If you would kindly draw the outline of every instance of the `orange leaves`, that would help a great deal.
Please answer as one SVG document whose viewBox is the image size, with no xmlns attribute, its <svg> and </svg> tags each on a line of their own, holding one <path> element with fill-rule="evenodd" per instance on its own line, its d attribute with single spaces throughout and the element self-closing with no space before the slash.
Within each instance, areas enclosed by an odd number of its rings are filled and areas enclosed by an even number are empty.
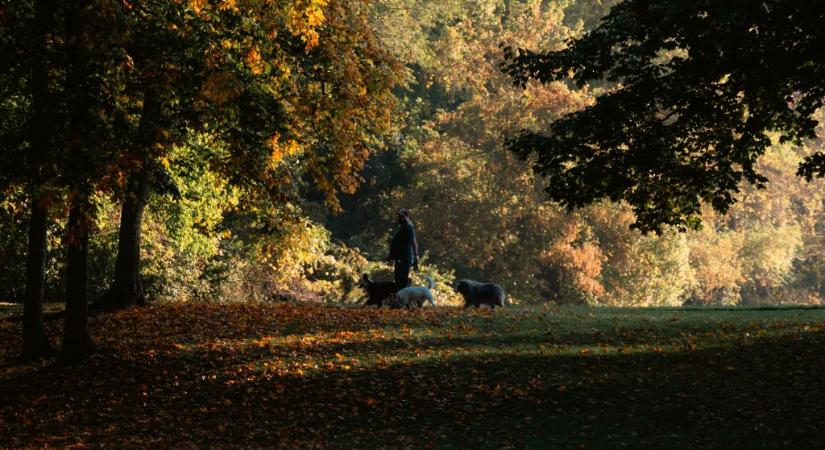
<svg viewBox="0 0 825 450">
<path fill-rule="evenodd" d="M 265 68 L 265 64 L 261 57 L 260 50 L 256 47 L 252 47 L 247 53 L 244 59 L 248 67 L 249 67 L 253 74 L 258 75 L 262 74 Z"/>
<path fill-rule="evenodd" d="M 298 138 L 307 154 L 302 160 L 302 168 L 316 189 L 325 195 L 325 205 L 336 212 L 341 209 L 336 195 L 341 192 L 353 193 L 362 180 L 360 174 L 371 151 L 379 149 L 393 126 L 392 115 L 395 105 L 392 89 L 400 78 L 401 69 L 394 57 L 377 44 L 376 31 L 369 21 L 367 4 L 361 1 L 349 2 L 326 0 L 294 0 L 287 7 L 287 31 L 299 37 L 304 42 L 306 54 L 298 57 L 305 64 L 296 64 L 276 59 L 270 62 L 275 79 L 284 81 L 294 89 L 289 108 L 299 120 L 292 129 L 301 131 Z M 275 163 L 284 157 L 285 153 L 279 150 L 272 153 Z"/>
<path fill-rule="evenodd" d="M 269 138 L 268 143 L 271 149 L 270 166 L 273 169 L 280 165 L 281 161 L 286 157 L 295 155 L 299 152 L 301 148 L 299 143 L 293 139 L 289 139 L 285 142 L 281 142 L 281 137 L 280 133 L 275 133 Z"/>
<path fill-rule="evenodd" d="M 257 342 L 258 347 L 266 347 L 270 346 L 273 342 L 275 337 L 271 336 L 263 336 L 265 337 L 261 337 Z"/>
<path fill-rule="evenodd" d="M 222 0 L 219 6 L 219 9 L 224 10 L 233 10 L 237 11 L 238 9 L 236 0 Z"/>
<path fill-rule="evenodd" d="M 788 440 L 810 431 L 810 421 L 785 421 L 803 407 L 807 417 L 821 417 L 823 359 L 819 355 L 825 336 L 825 310 L 728 311 L 632 310 L 568 308 L 506 308 L 491 315 L 449 308 L 402 311 L 330 307 L 312 304 L 187 303 L 161 304 L 96 315 L 91 322 L 92 333 L 108 349 L 81 366 L 13 365 L 9 346 L 19 341 L 19 323 L 0 322 L 0 388 L 3 448 L 64 447 L 71 446 L 157 448 L 186 447 L 303 448 L 449 448 L 532 448 L 536 442 L 565 449 L 569 443 L 590 442 L 590 448 L 615 448 L 616 435 L 626 434 L 663 439 L 644 448 L 661 448 L 694 425 L 699 431 L 683 447 L 691 447 L 698 438 L 728 436 L 730 422 L 775 426 L 782 417 L 783 446 L 805 448 Z M 46 323 L 51 336 L 60 334 L 60 320 Z M 771 433 L 759 433 L 760 445 L 771 445 Z M 670 423 L 661 419 L 665 415 L 692 419 Z M 693 351 L 682 350 L 680 342 L 695 342 Z M 552 351 L 543 353 L 538 344 L 549 343 Z M 789 389 L 774 389 L 778 379 Z"/>
<path fill-rule="evenodd" d="M 196 13 L 201 13 L 204 8 L 208 6 L 208 0 L 189 0 L 188 3 L 189 8 L 193 10 Z"/>
</svg>

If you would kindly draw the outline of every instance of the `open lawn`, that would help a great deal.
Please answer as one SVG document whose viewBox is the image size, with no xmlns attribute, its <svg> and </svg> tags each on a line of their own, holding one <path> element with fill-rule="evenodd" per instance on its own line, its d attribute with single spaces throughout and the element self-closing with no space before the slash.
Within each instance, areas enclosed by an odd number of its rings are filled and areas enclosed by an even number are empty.
<svg viewBox="0 0 825 450">
<path fill-rule="evenodd" d="M 739 448 L 825 449 L 825 309 L 599 309 L 544 307 L 514 307 L 494 312 L 446 308 L 403 311 L 339 308 L 285 303 L 269 305 L 229 304 L 165 304 L 98 315 L 91 320 L 92 333 L 103 351 L 83 365 L 57 368 L 51 361 L 33 365 L 15 365 L 21 324 L 0 321 L 0 448 L 36 447 L 197 448 L 648 448 L 652 449 Z M 60 320 L 46 323 L 54 342 L 59 342 Z"/>
</svg>

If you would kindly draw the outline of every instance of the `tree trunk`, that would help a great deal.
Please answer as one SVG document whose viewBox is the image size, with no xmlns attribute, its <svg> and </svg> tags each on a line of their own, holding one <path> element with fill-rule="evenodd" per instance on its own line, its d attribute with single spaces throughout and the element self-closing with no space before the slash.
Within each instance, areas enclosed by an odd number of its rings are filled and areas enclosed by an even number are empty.
<svg viewBox="0 0 825 450">
<path fill-rule="evenodd" d="M 154 137 L 158 129 L 158 122 L 161 112 L 161 102 L 157 86 L 151 84 L 144 86 L 143 103 L 136 145 L 142 150 L 144 160 L 142 166 L 130 175 L 122 207 L 119 233 L 118 250 L 113 283 L 108 291 L 98 302 L 104 307 L 123 307 L 131 305 L 144 305 L 146 301 L 140 271 L 140 257 L 142 216 L 146 204 L 151 175 L 148 158 L 150 148 L 155 142 Z"/>
<path fill-rule="evenodd" d="M 28 236 L 28 252 L 26 264 L 26 279 L 23 318 L 23 346 L 22 359 L 30 361 L 51 355 L 53 350 L 44 331 L 42 306 L 44 296 L 45 274 L 45 266 L 47 258 L 47 236 L 48 214 L 47 208 L 41 204 L 39 196 L 32 195 L 31 214 Z"/>
<path fill-rule="evenodd" d="M 70 209 L 67 231 L 68 239 L 65 329 L 63 346 L 60 359 L 65 363 L 71 363 L 84 359 L 94 352 L 95 348 L 88 331 L 87 271 L 88 248 L 89 238 L 89 221 L 87 217 L 91 212 L 91 204 L 87 195 L 79 194 L 73 199 Z"/>
<path fill-rule="evenodd" d="M 49 88 L 47 54 L 49 36 L 53 29 L 56 6 L 54 0 L 35 0 L 35 17 L 33 29 L 35 40 L 33 48 L 30 82 L 29 88 L 32 100 L 32 112 L 30 129 L 32 147 L 31 152 L 32 166 L 35 171 L 31 188 L 31 214 L 28 235 L 28 251 L 26 263 L 26 277 L 23 319 L 23 344 L 22 359 L 31 361 L 50 355 L 53 351 L 44 331 L 42 306 L 44 297 L 45 271 L 47 256 L 47 242 L 48 210 L 47 205 L 43 204 L 42 187 L 43 176 L 41 172 L 50 144 L 51 128 L 54 122 L 50 120 L 52 104 Z"/>
<path fill-rule="evenodd" d="M 99 301 L 102 306 L 116 308 L 131 305 L 145 305 L 145 298 L 140 271 L 141 225 L 148 189 L 148 175 L 146 169 L 141 169 L 130 176 L 123 202 L 120 223 L 118 249 L 113 282 L 108 291 Z"/>
<path fill-rule="evenodd" d="M 89 229 L 93 210 L 90 196 L 93 190 L 91 183 L 86 177 L 95 177 L 95 156 L 90 150 L 97 144 L 94 111 L 98 107 L 97 90 L 100 86 L 97 70 L 103 70 L 90 55 L 90 50 L 86 47 L 94 42 L 86 39 L 93 25 L 86 16 L 94 12 L 88 0 L 73 0 L 64 4 L 66 55 L 68 61 L 64 85 L 68 102 L 70 131 L 65 141 L 67 146 L 66 154 L 73 163 L 66 168 L 71 180 L 70 187 L 71 199 L 67 230 L 66 307 L 63 345 L 60 358 L 62 363 L 71 363 L 84 359 L 95 350 L 88 331 L 88 302 L 87 298 Z"/>
</svg>

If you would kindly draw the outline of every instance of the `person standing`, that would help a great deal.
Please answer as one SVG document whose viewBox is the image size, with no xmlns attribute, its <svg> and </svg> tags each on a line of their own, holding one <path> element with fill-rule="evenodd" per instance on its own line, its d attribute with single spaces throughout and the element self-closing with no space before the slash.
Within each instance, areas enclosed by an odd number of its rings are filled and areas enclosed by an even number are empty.
<svg viewBox="0 0 825 450">
<path fill-rule="evenodd" d="M 396 291 L 402 289 L 410 284 L 409 275 L 411 268 L 418 270 L 418 246 L 414 229 L 409 217 L 409 211 L 406 209 L 400 209 L 397 214 L 397 218 L 399 226 L 390 243 L 390 252 L 387 260 L 394 262 L 394 280 Z"/>
</svg>

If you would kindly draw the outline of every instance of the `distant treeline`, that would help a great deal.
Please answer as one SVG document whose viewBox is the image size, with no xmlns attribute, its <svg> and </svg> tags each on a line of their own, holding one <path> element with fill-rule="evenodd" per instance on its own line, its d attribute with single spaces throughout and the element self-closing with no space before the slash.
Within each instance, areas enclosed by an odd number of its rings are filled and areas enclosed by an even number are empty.
<svg viewBox="0 0 825 450">
<path fill-rule="evenodd" d="M 306 9 L 303 21 L 289 22 L 289 7 L 276 19 L 260 12 L 254 20 L 292 38 L 288 45 L 267 47 L 267 34 L 227 29 L 196 29 L 203 52 L 159 53 L 170 65 L 158 64 L 151 80 L 170 93 L 154 134 L 144 150 L 128 144 L 140 134 L 145 81 L 127 66 L 142 61 L 97 61 L 118 73 L 106 82 L 116 91 L 125 122 L 105 122 L 94 146 L 110 138 L 115 126 L 128 126 L 110 147 L 126 150 L 94 156 L 92 166 L 66 166 L 72 151 L 20 166 L 38 173 L 34 166 L 59 164 L 46 189 L 32 191 L 27 174 L 0 175 L 0 301 L 23 301 L 29 218 L 38 198 L 50 198 L 45 300 L 62 302 L 65 296 L 69 203 L 81 189 L 90 200 L 89 299 L 103 298 L 110 290 L 122 236 L 123 200 L 133 194 L 128 181 L 152 167 L 155 188 L 163 181 L 175 189 L 146 188 L 140 238 L 143 290 L 148 299 L 268 300 L 289 298 L 323 301 L 351 301 L 359 295 L 352 285 L 362 271 L 387 274 L 382 265 L 397 208 L 410 208 L 424 257 L 421 265 L 442 287 L 454 276 L 501 283 L 515 301 L 647 306 L 661 305 L 819 302 L 825 288 L 822 185 L 795 177 L 798 159 L 821 149 L 776 144 L 759 163 L 771 182 L 765 190 L 743 185 L 740 202 L 724 217 L 707 210 L 702 231 L 645 236 L 628 228 L 634 217 L 624 204 L 603 203 L 570 213 L 545 199 L 542 180 L 505 148 L 504 142 L 521 128 L 540 130 L 566 113 L 580 109 L 612 86 L 602 82 L 580 90 L 563 82 L 517 88 L 501 70 L 502 42 L 535 49 L 556 49 L 596 24 L 616 1 L 389 0 L 345 6 L 343 2 L 298 2 Z M 23 65 L 0 74 L 5 96 L 0 104 L 5 149 L 22 142 L 15 132 L 30 108 Z M 155 26 L 207 26 L 208 2 L 191 2 Z M 140 31 L 150 37 L 158 30 L 137 28 L 116 43 L 129 50 L 146 42 L 130 40 Z M 183 68 L 203 64 L 209 74 L 201 79 L 178 78 Z M 27 142 L 18 153 L 4 150 L 4 168 L 29 150 Z M 233 24 L 232 11 L 215 7 L 214 16 Z M 48 59 L 63 81 L 63 59 Z M 214 52 L 214 61 L 201 61 L 205 52 Z M 191 103 L 193 111 L 175 109 Z M 66 124 L 54 136 L 66 134 Z"/>
</svg>

